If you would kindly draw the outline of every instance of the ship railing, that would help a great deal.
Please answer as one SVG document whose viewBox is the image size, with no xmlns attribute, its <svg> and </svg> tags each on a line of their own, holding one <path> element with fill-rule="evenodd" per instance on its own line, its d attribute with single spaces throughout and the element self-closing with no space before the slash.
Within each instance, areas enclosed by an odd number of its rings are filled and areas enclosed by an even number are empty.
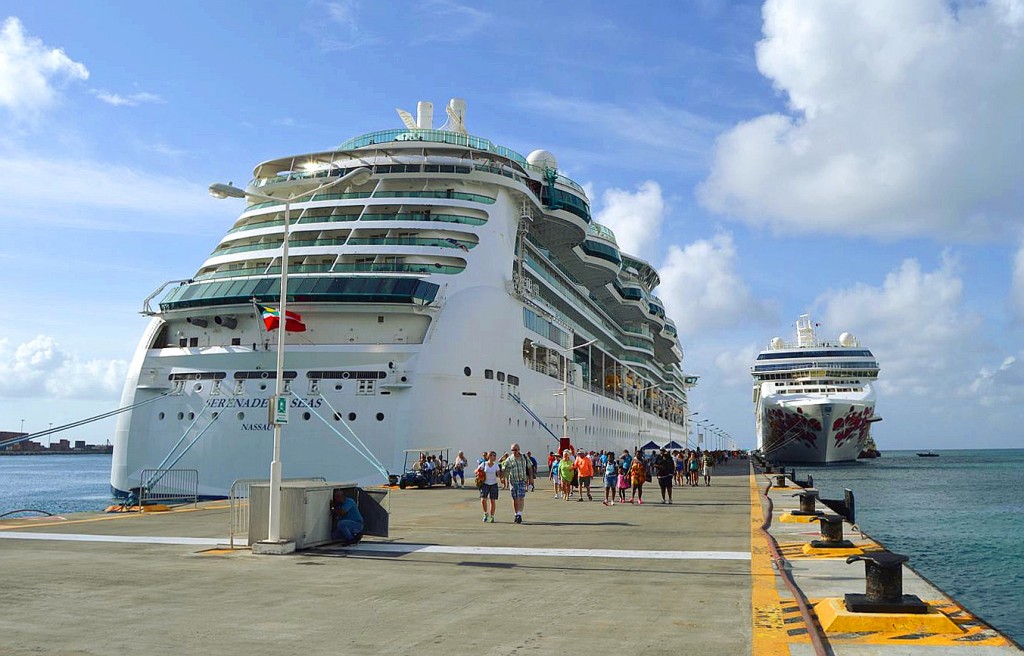
<svg viewBox="0 0 1024 656">
<path fill-rule="evenodd" d="M 229 491 L 229 548 L 235 549 L 236 537 L 245 535 L 247 544 L 250 517 L 249 510 L 249 498 L 251 484 L 269 484 L 269 479 L 237 479 L 232 484 Z M 281 482 L 296 482 L 325 483 L 326 479 L 322 477 L 299 477 L 297 478 L 284 478 Z M 244 546 L 239 541 L 239 547 Z"/>
<path fill-rule="evenodd" d="M 139 497 L 141 506 L 156 504 L 176 503 L 181 504 L 191 503 L 195 507 L 198 501 L 199 473 L 197 469 L 142 469 L 140 476 Z"/>
</svg>

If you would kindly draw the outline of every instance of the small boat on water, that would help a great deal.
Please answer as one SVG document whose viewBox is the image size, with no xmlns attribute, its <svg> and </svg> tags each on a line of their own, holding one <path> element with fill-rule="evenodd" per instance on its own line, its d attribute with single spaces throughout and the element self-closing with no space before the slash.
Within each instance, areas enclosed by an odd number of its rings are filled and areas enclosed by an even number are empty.
<svg viewBox="0 0 1024 656">
<path fill-rule="evenodd" d="M 926 452 L 918 452 L 917 455 L 919 457 L 939 457 L 939 454 L 930 451 Z"/>
</svg>

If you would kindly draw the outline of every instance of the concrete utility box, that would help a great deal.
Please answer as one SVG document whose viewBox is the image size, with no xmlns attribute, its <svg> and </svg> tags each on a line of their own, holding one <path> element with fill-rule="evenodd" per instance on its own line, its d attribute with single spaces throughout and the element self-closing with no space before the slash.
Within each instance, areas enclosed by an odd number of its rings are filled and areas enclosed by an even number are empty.
<svg viewBox="0 0 1024 656">
<path fill-rule="evenodd" d="M 335 490 L 344 490 L 345 495 L 354 498 L 364 519 L 364 536 L 388 537 L 389 517 L 383 503 L 387 490 L 365 490 L 351 483 L 282 482 L 281 497 L 280 538 L 295 541 L 296 550 L 311 548 L 331 542 L 332 523 L 331 504 Z M 268 533 L 269 511 L 269 484 L 264 483 L 250 485 L 249 508 L 249 545 L 266 539 Z"/>
</svg>

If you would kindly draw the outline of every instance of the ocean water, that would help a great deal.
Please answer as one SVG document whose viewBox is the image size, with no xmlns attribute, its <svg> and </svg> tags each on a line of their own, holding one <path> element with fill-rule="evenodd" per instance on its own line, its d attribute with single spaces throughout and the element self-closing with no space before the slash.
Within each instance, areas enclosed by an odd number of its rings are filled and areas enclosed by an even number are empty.
<svg viewBox="0 0 1024 656">
<path fill-rule="evenodd" d="M 796 467 L 798 478 L 811 474 L 825 498 L 842 498 L 844 488 L 850 488 L 856 496 L 858 525 L 867 533 L 894 551 L 911 556 L 911 566 L 974 612 L 1019 642 L 1024 642 L 1024 449 L 1002 450 L 937 451 L 939 458 L 918 458 L 914 452 L 885 451 L 881 458 L 848 466 Z M 0 514 L 19 509 L 38 509 L 57 514 L 84 511 L 100 511 L 112 502 L 109 489 L 110 455 L 0 457 Z"/>
<path fill-rule="evenodd" d="M 10 511 L 26 509 L 47 511 L 53 514 L 88 511 L 101 511 L 112 503 L 109 482 L 112 455 L 107 454 L 85 455 L 5 456 L 0 456 L 0 515 Z"/>
<path fill-rule="evenodd" d="M 980 617 L 1019 642 L 1024 642 L 1024 449 L 1005 450 L 939 450 L 936 458 L 921 458 L 911 451 L 883 451 L 881 458 L 844 466 L 814 467 L 795 466 L 799 480 L 810 474 L 824 498 L 842 498 L 844 487 L 854 491 L 857 523 L 863 531 L 892 551 L 908 555 L 913 568 Z"/>
</svg>

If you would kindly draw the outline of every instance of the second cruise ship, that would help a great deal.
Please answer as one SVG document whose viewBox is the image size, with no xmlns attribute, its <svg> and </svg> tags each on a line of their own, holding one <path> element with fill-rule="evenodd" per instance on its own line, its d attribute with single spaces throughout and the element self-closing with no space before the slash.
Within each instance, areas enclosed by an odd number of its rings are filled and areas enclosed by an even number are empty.
<svg viewBox="0 0 1024 656">
<path fill-rule="evenodd" d="M 796 324 L 797 342 L 788 344 L 778 337 L 772 339 L 767 349 L 759 353 L 752 369 L 757 449 L 768 459 L 775 462 L 824 464 L 856 460 L 867 444 L 872 423 L 881 419 L 875 415 L 875 394 L 872 383 L 879 375 L 879 366 L 871 351 L 861 346 L 853 335 L 843 332 L 835 343 L 817 340 L 814 324 L 806 314 L 800 316 Z"/>
</svg>

